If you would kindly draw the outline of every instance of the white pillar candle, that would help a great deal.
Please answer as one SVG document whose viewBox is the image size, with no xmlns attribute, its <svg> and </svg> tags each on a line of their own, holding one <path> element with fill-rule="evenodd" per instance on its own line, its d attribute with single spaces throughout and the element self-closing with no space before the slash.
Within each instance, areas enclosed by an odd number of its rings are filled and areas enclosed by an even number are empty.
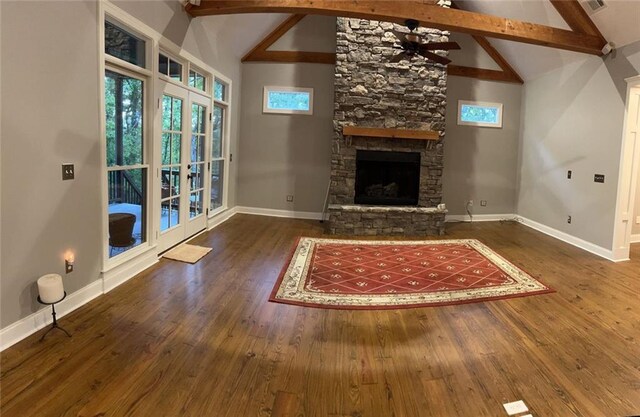
<svg viewBox="0 0 640 417">
<path fill-rule="evenodd" d="M 44 303 L 54 303 L 60 301 L 64 296 L 64 290 L 63 286 L 62 277 L 58 274 L 48 274 L 44 275 L 37 280 L 38 289 L 40 298 Z"/>
</svg>

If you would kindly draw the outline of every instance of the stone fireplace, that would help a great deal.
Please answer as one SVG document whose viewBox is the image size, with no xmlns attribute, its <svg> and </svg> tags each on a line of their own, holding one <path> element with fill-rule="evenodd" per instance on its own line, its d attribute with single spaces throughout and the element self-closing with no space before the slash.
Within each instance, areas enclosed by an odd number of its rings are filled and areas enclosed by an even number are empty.
<svg viewBox="0 0 640 417">
<path fill-rule="evenodd" d="M 407 31 L 407 29 L 391 23 L 338 17 L 337 32 L 337 59 L 335 77 L 335 95 L 334 138 L 332 144 L 331 176 L 328 231 L 333 234 L 350 235 L 440 235 L 444 233 L 444 218 L 447 211 L 436 208 L 442 201 L 442 183 L 447 74 L 445 66 L 416 57 L 410 62 L 390 63 L 391 57 L 399 51 L 393 48 L 396 39 L 391 30 Z M 438 42 L 448 41 L 448 32 L 432 29 L 419 28 L 429 41 Z M 396 132 L 438 132 L 429 140 L 419 140 Z M 344 134 L 345 129 L 361 127 L 364 134 Z M 449 1 L 440 1 L 442 7 L 448 7 Z M 387 137 L 379 132 L 393 132 Z M 375 130 L 377 135 L 365 133 Z"/>
</svg>

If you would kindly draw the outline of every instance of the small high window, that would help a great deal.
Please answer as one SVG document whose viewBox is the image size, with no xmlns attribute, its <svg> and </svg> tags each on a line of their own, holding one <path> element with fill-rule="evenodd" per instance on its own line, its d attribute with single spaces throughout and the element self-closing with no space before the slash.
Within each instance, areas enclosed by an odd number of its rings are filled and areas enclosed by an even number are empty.
<svg viewBox="0 0 640 417">
<path fill-rule="evenodd" d="M 263 113 L 301 114 L 308 115 L 313 114 L 313 89 L 309 88 L 275 87 L 264 87 Z"/>
<path fill-rule="evenodd" d="M 464 101 L 460 100 L 458 103 L 458 125 L 467 125 L 485 127 L 502 128 L 502 119 L 503 103 L 497 103 Z"/>
<path fill-rule="evenodd" d="M 146 42 L 138 37 L 106 20 L 105 21 L 105 53 L 145 69 L 145 52 Z"/>
</svg>

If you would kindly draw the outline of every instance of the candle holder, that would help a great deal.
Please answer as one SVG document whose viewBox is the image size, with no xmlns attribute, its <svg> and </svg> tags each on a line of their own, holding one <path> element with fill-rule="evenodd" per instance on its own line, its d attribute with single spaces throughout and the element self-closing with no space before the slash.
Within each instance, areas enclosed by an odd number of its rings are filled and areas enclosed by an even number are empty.
<svg viewBox="0 0 640 417">
<path fill-rule="evenodd" d="M 62 331 L 69 337 L 71 337 L 71 334 L 60 326 L 58 326 L 56 317 L 55 304 L 65 299 L 67 295 L 66 290 L 63 297 L 59 300 L 53 303 L 44 302 L 38 295 L 37 299 L 40 304 L 47 305 L 51 305 L 52 309 L 52 313 L 53 321 L 52 326 L 40 337 L 40 342 L 42 342 L 47 334 L 54 329 L 58 329 Z"/>
</svg>

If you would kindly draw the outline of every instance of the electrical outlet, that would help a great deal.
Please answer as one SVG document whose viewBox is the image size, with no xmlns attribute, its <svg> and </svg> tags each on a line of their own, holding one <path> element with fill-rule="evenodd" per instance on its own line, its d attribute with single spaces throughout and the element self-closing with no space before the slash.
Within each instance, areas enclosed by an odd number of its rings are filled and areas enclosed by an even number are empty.
<svg viewBox="0 0 640 417">
<path fill-rule="evenodd" d="M 572 216 L 568 216 L 567 221 L 568 224 L 571 224 L 572 222 Z"/>
<path fill-rule="evenodd" d="M 572 171 L 570 170 L 568 170 L 567 174 L 567 178 L 570 179 L 572 178 Z"/>
<path fill-rule="evenodd" d="M 487 205 L 487 201 L 485 200 L 481 200 L 480 204 L 482 207 L 486 207 Z"/>
<path fill-rule="evenodd" d="M 66 164 L 62 164 L 62 180 L 73 180 L 74 178 L 74 165 L 72 164 L 68 164 L 64 163 Z"/>
<path fill-rule="evenodd" d="M 604 183 L 605 181 L 605 175 L 599 174 L 595 174 L 594 177 L 594 182 L 599 183 Z"/>
<path fill-rule="evenodd" d="M 289 202 L 293 202 L 294 200 L 294 196 L 292 195 L 287 195 L 286 197 L 286 201 Z"/>
</svg>

